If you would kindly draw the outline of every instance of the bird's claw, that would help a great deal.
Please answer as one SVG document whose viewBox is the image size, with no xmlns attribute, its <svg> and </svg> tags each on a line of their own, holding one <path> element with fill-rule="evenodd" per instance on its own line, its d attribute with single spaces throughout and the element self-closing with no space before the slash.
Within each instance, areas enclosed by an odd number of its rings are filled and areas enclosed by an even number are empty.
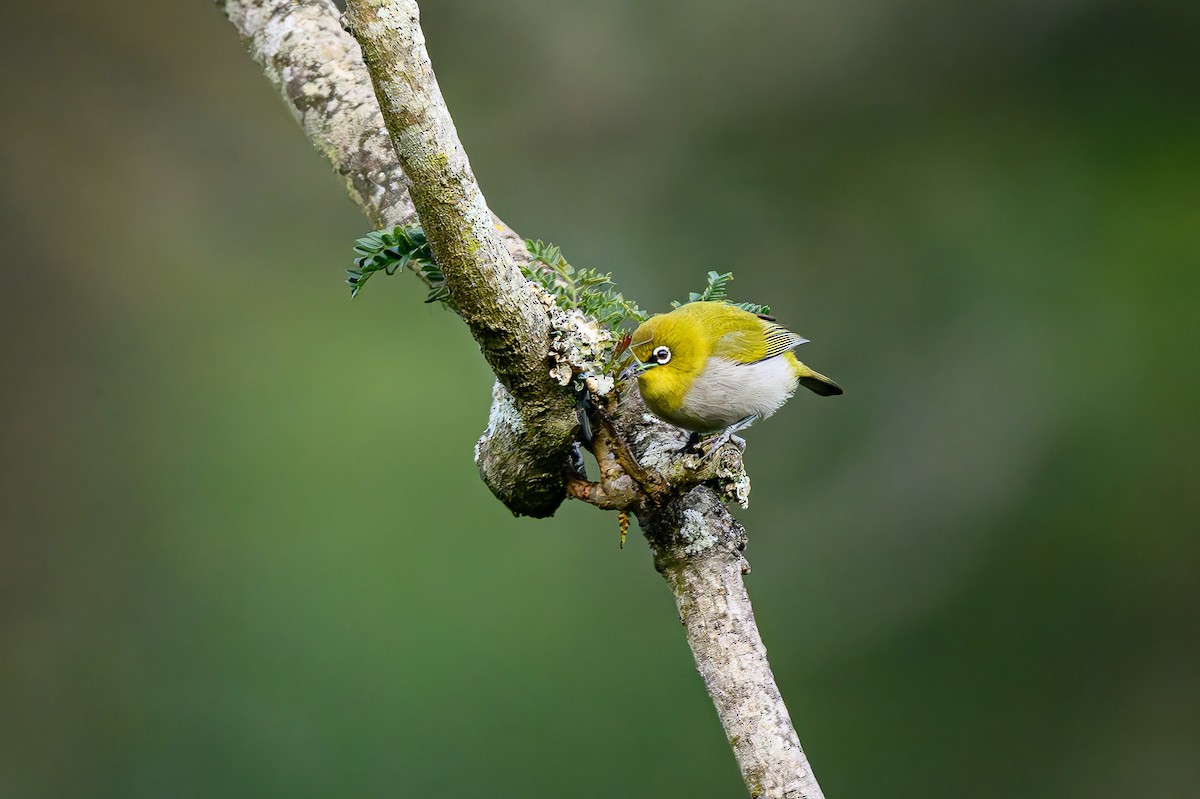
<svg viewBox="0 0 1200 799">
<path fill-rule="evenodd" d="M 734 443 L 743 453 L 745 448 L 745 440 L 739 436 L 734 435 L 731 430 L 727 430 L 706 440 L 699 446 L 699 452 L 705 460 L 712 456 L 728 443 Z"/>
<path fill-rule="evenodd" d="M 706 459 L 726 444 L 732 443 L 744 454 L 746 446 L 745 439 L 735 434 L 750 426 L 757 417 L 748 417 L 732 425 L 721 432 L 706 439 L 699 433 L 691 433 L 687 442 L 680 451 L 680 455 L 699 455 Z"/>
</svg>

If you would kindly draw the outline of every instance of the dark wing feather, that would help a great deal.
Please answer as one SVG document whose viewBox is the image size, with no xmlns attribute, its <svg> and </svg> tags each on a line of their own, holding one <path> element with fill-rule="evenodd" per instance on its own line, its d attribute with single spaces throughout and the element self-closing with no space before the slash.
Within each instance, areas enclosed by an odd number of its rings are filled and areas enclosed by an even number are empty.
<svg viewBox="0 0 1200 799">
<path fill-rule="evenodd" d="M 780 325 L 773 323 L 764 323 L 764 335 L 766 351 L 760 360 L 764 360 L 778 356 L 808 342 L 808 340 Z"/>
</svg>

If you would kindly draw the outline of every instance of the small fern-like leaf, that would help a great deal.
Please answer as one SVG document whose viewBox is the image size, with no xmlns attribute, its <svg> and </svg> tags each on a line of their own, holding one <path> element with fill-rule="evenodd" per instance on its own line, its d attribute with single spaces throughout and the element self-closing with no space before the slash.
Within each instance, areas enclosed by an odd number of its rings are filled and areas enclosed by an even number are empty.
<svg viewBox="0 0 1200 799">
<path fill-rule="evenodd" d="M 431 288 L 426 302 L 449 301 L 449 294 L 444 285 L 444 276 L 436 265 L 422 229 L 418 227 L 405 228 L 397 226 L 389 230 L 374 231 L 356 240 L 353 250 L 359 256 L 354 259 L 354 268 L 347 270 L 347 282 L 351 287 L 351 297 L 355 297 L 371 276 L 381 271 L 390 276 L 411 267 L 419 271 Z"/>
<path fill-rule="evenodd" d="M 594 319 L 601 327 L 612 329 L 626 322 L 639 324 L 649 317 L 634 303 L 615 290 L 611 274 L 588 268 L 577 269 L 566 260 L 558 246 L 538 240 L 526 239 L 526 247 L 531 257 L 530 263 L 521 267 L 524 275 L 554 297 L 557 304 L 567 310 L 576 310 Z"/>
<path fill-rule="evenodd" d="M 725 302 L 755 314 L 769 315 L 771 311 L 770 306 L 753 303 L 735 303 L 728 299 L 728 285 L 733 279 L 732 272 L 720 273 L 711 270 L 707 275 L 707 285 L 702 292 L 690 292 L 686 303 L 672 301 L 671 306 L 676 309 L 687 303 L 707 301 L 716 301 Z"/>
</svg>

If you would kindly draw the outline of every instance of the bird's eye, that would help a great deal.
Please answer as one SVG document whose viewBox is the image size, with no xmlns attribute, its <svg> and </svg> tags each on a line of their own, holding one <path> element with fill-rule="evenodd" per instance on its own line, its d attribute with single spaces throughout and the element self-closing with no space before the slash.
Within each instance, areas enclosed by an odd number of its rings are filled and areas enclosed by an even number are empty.
<svg viewBox="0 0 1200 799">
<path fill-rule="evenodd" d="M 652 355 L 655 362 L 660 365 L 668 363 L 671 358 L 671 352 L 669 348 L 665 346 L 659 346 L 653 350 Z"/>
</svg>

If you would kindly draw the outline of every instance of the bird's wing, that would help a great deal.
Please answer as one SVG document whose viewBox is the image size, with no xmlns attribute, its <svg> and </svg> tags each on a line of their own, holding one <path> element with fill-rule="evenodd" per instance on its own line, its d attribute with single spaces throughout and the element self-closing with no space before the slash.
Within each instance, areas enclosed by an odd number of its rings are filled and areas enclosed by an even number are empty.
<svg viewBox="0 0 1200 799">
<path fill-rule="evenodd" d="M 809 341 L 779 324 L 757 318 L 747 313 L 746 317 L 754 324 L 739 325 L 719 338 L 713 351 L 714 355 L 745 364 L 754 363 L 781 355 Z"/>
<path fill-rule="evenodd" d="M 766 345 L 766 352 L 761 358 L 765 359 L 781 355 L 809 341 L 807 339 L 774 322 L 765 322 L 763 333 Z"/>
</svg>

